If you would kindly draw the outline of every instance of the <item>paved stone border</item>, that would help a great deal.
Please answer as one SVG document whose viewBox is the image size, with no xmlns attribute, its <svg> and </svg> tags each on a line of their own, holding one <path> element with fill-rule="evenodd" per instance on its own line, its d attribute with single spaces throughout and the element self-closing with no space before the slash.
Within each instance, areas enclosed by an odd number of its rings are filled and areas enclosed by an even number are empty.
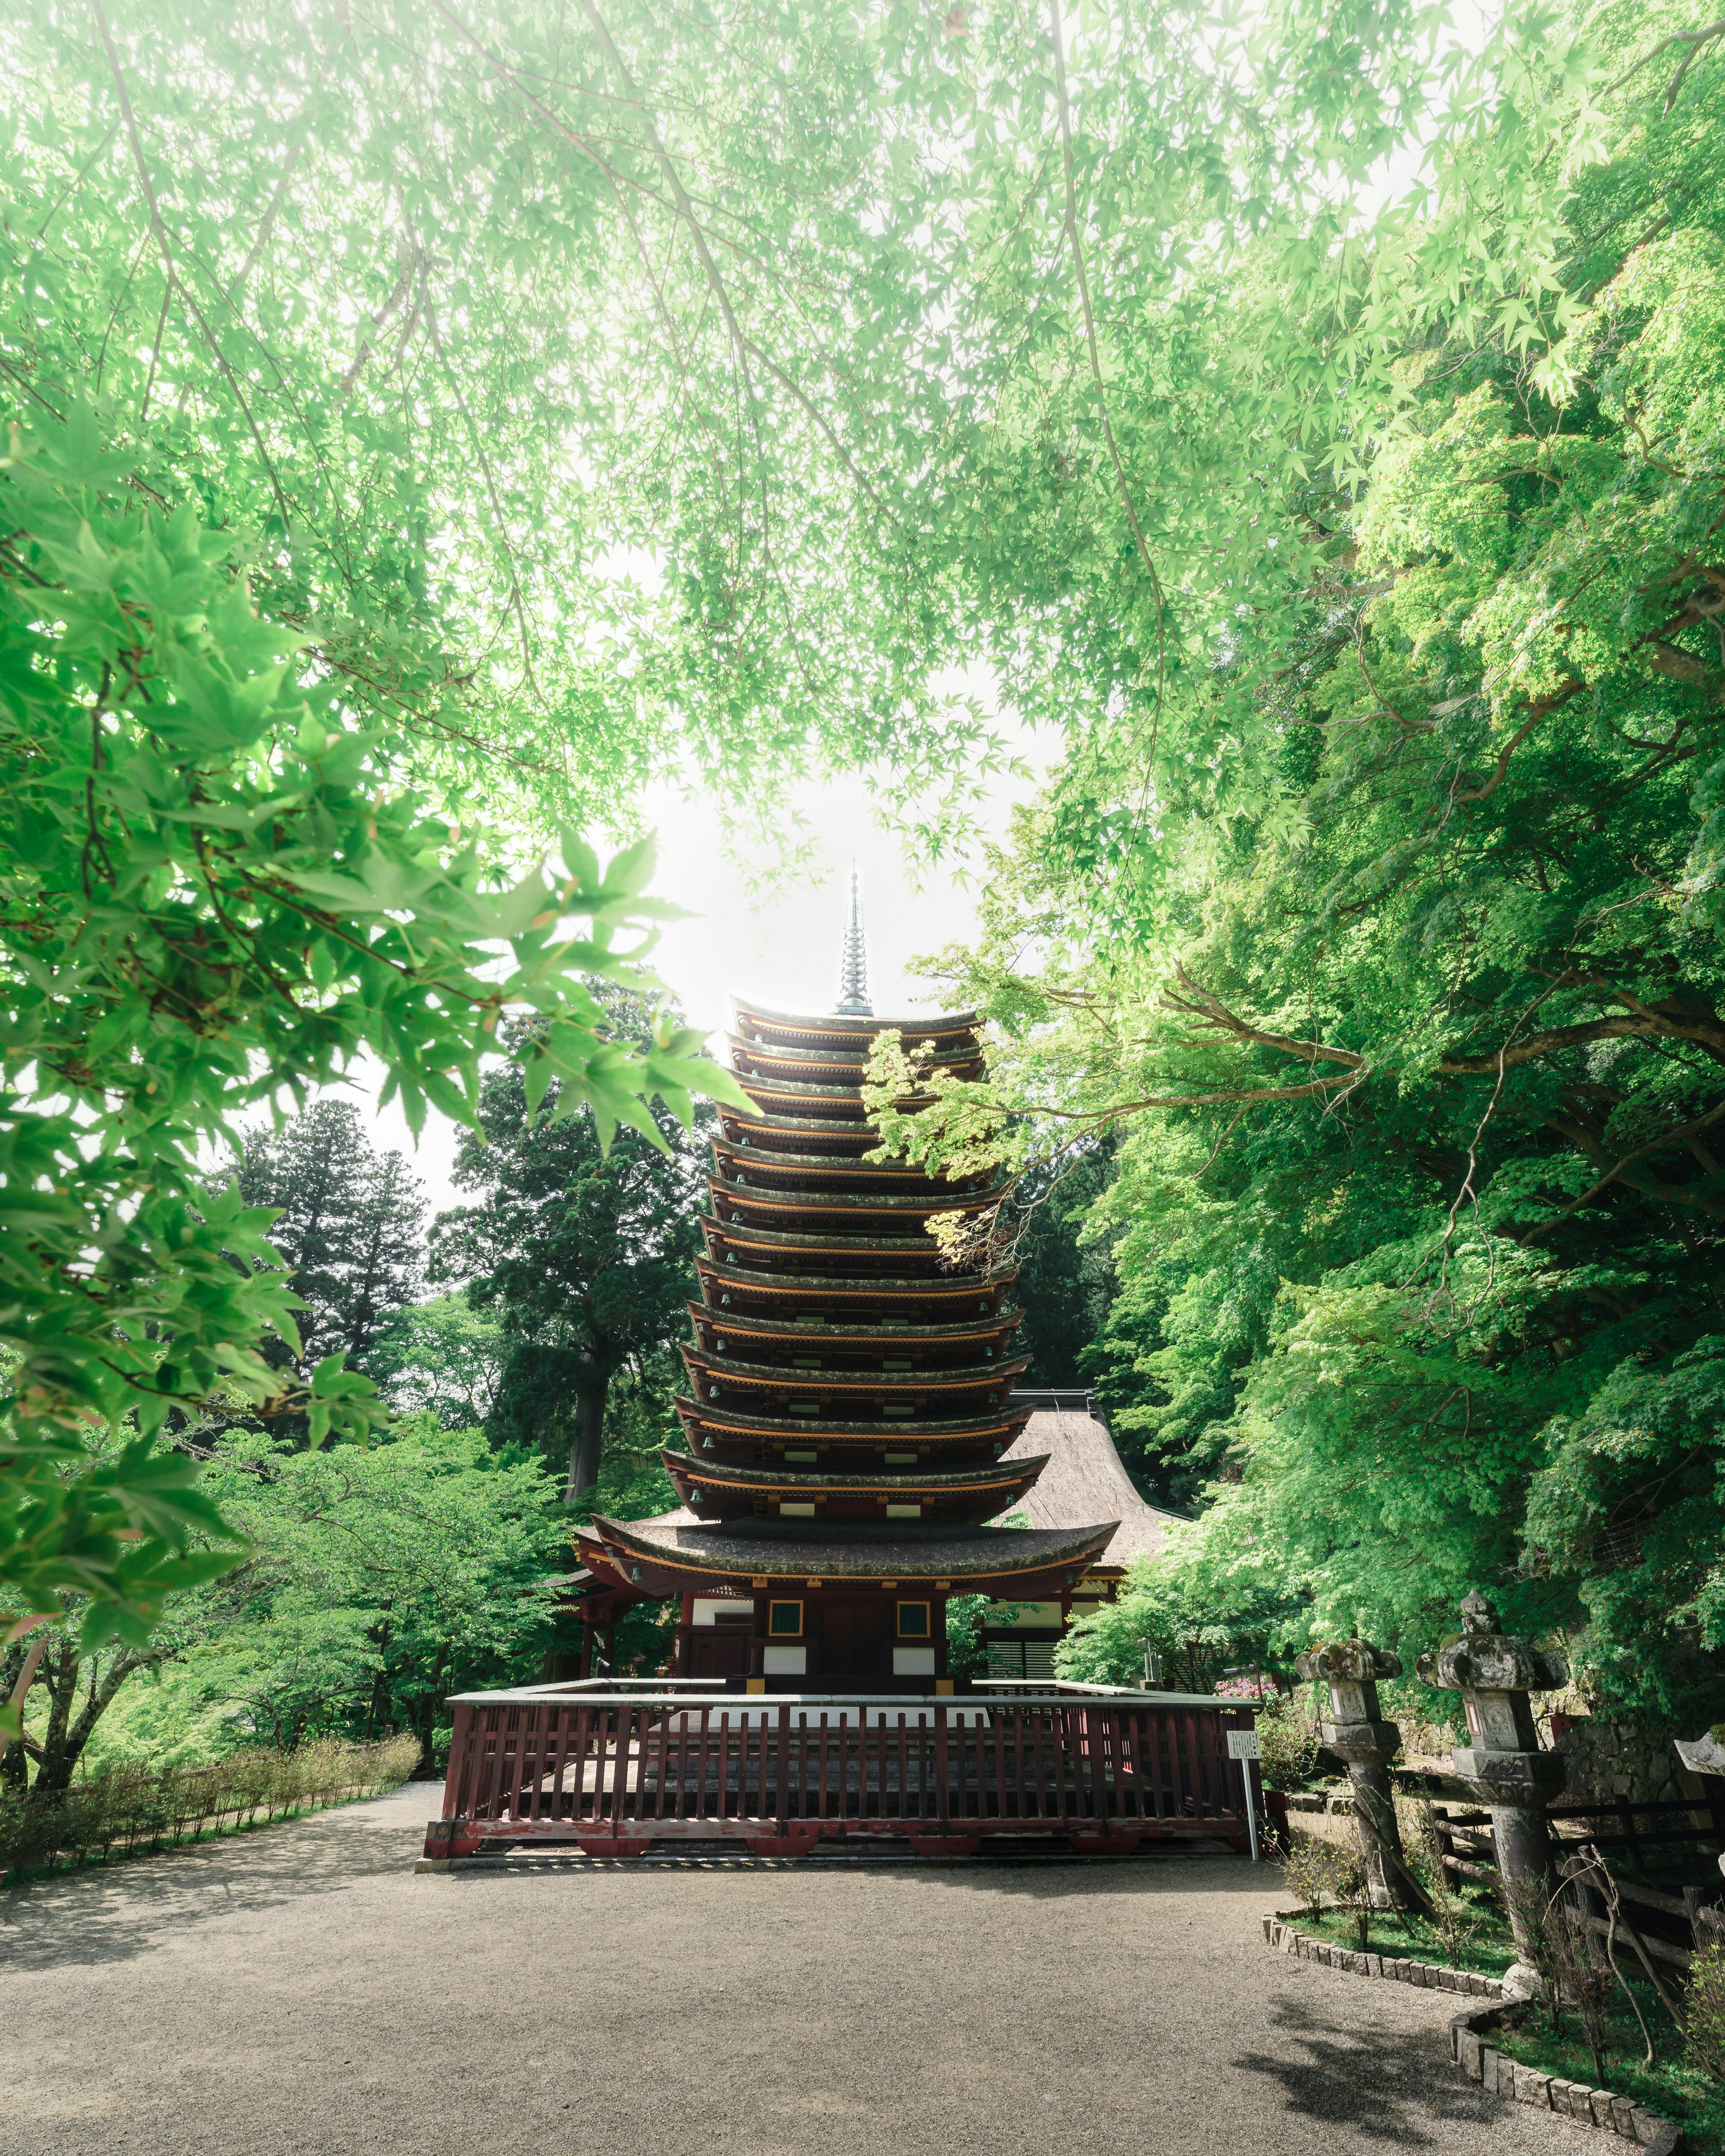
<svg viewBox="0 0 1725 2156">
<path fill-rule="evenodd" d="M 1558 2113 L 1599 2130 L 1608 2131 L 1658 2156 L 1676 2156 L 1684 2146 L 1681 2127 L 1616 2093 L 1544 2074 L 1517 2061 L 1486 2042 L 1514 2008 L 1527 2002 L 1527 1994 L 1496 1979 L 1440 1965 L 1343 1948 L 1299 1933 L 1284 1915 L 1272 1912 L 1261 1918 L 1266 1941 L 1279 1951 L 1338 1970 L 1483 1998 L 1491 2003 L 1462 2012 L 1449 2022 L 1450 2056 L 1466 2074 L 1491 2093 Z"/>
<path fill-rule="evenodd" d="M 1351 1973 L 1496 2000 L 1520 1997 L 1520 1993 L 1507 1989 L 1502 1980 L 1437 1964 L 1344 1948 L 1299 1933 L 1284 1915 L 1274 1912 L 1261 1918 L 1266 1942 L 1281 1952 Z"/>
<path fill-rule="evenodd" d="M 1565 2116 L 1596 2129 L 1609 2132 L 1660 2156 L 1674 2156 L 1685 2146 L 1681 2127 L 1615 2092 L 1544 2074 L 1503 2054 L 1482 2040 L 1494 2033 L 1509 2009 L 1521 2002 L 1521 1994 L 1512 1993 L 1504 2005 L 1476 2010 L 1454 2017 L 1450 2025 L 1451 2056 L 1470 2078 L 1497 2095 Z"/>
</svg>

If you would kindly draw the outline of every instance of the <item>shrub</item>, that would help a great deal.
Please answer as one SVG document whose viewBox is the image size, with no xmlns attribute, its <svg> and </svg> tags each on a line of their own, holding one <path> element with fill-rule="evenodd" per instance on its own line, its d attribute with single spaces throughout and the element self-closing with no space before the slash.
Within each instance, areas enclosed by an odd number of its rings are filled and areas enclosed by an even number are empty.
<svg viewBox="0 0 1725 2156">
<path fill-rule="evenodd" d="M 1316 1912 L 1327 1902 L 1352 1913 L 1358 1929 L 1361 1951 L 1367 1948 L 1369 1922 L 1368 1876 L 1360 1852 L 1343 1844 L 1303 1834 L 1296 1835 L 1284 1864 L 1284 1879 L 1305 1908 Z"/>
<path fill-rule="evenodd" d="M 74 1783 L 65 1792 L 0 1795 L 0 1871 L 71 1865 L 161 1847 L 164 1840 L 199 1839 L 207 1832 L 333 1803 L 344 1797 L 369 1795 L 406 1780 L 418 1760 L 418 1739 L 405 1734 L 363 1744 L 324 1738 L 290 1751 L 244 1750 L 210 1763 L 154 1773 L 125 1765 Z"/>
<path fill-rule="evenodd" d="M 1478 1912 L 1454 1885 L 1443 1864 L 1434 1807 L 1429 1797 L 1419 1800 L 1411 1815 L 1411 1831 L 1404 1835 L 1409 1868 L 1427 1894 L 1430 1922 L 1437 1934 L 1450 1968 L 1459 1967 L 1462 1953 L 1481 1926 Z M 1404 1830 L 1410 1825 L 1408 1817 L 1402 1816 Z"/>
<path fill-rule="evenodd" d="M 1260 1743 L 1260 1774 L 1265 1788 L 1283 1792 L 1301 1788 L 1312 1775 L 1320 1741 L 1317 1720 L 1305 1695 L 1297 1693 L 1267 1702 L 1257 1716 L 1256 1725 Z"/>
<path fill-rule="evenodd" d="M 1711 2078 L 1725 2083 L 1725 1939 L 1716 1934 L 1695 1955 L 1688 1974 L 1686 1994 L 1685 2043 L 1689 2056 Z"/>
</svg>

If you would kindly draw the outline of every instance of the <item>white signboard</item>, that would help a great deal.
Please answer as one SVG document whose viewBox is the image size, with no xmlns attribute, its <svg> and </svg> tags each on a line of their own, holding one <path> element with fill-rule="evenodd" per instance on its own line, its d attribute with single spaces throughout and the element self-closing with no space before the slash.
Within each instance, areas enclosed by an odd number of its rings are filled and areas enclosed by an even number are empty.
<svg viewBox="0 0 1725 2156">
<path fill-rule="evenodd" d="M 1237 1760 L 1256 1760 L 1261 1757 L 1259 1734 L 1255 1729 L 1230 1729 L 1226 1732 L 1228 1757 Z"/>
</svg>

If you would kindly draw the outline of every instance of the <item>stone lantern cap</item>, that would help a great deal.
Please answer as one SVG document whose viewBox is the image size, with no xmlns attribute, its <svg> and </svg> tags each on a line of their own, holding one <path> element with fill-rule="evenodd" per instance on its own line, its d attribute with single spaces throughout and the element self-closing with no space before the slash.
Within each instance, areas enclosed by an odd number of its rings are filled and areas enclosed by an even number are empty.
<svg viewBox="0 0 1725 2156">
<path fill-rule="evenodd" d="M 1440 1688 L 1465 1691 L 1519 1691 L 1556 1690 L 1568 1681 L 1569 1668 L 1565 1657 L 1539 1648 L 1526 1639 L 1498 1632 L 1498 1612 L 1476 1589 L 1461 1604 L 1464 1630 L 1460 1639 L 1445 1643 L 1435 1655 L 1421 1655 L 1415 1666 L 1423 1681 Z"/>
<path fill-rule="evenodd" d="M 1676 1749 L 1683 1765 L 1693 1773 L 1717 1776 L 1725 1775 L 1725 1724 L 1722 1724 L 1693 1740 L 1676 1740 Z"/>
<path fill-rule="evenodd" d="M 1364 1683 L 1400 1676 L 1403 1668 L 1399 1659 L 1394 1653 L 1373 1646 L 1370 1643 L 1356 1637 L 1319 1645 L 1294 1658 L 1296 1670 L 1303 1681 Z"/>
<path fill-rule="evenodd" d="M 1319 1722 L 1322 1742 L 1343 1758 L 1352 1773 L 1362 1768 L 1380 1773 L 1399 1750 L 1400 1733 L 1397 1724 L 1380 1718 L 1377 1681 L 1401 1673 L 1399 1657 L 1356 1636 L 1318 1645 L 1296 1658 L 1296 1668 L 1303 1680 L 1325 1682 L 1328 1688 L 1331 1712 Z"/>
</svg>

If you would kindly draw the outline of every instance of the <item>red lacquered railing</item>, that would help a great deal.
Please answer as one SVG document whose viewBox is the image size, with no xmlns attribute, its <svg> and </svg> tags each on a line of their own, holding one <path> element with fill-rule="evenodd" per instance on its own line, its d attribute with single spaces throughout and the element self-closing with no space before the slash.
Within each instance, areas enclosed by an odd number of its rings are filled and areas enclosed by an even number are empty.
<svg viewBox="0 0 1725 2156">
<path fill-rule="evenodd" d="M 513 1843 L 572 1840 L 597 1851 L 640 1853 L 656 1840 L 740 1838 L 758 1850 L 806 1851 L 820 1836 L 887 1834 L 927 1850 L 979 1846 L 984 1835 L 1055 1836 L 1101 1853 L 1130 1853 L 1146 1836 L 1206 1835 L 1246 1846 L 1250 1768 L 1227 1756 L 1226 1730 L 1253 1727 L 1252 1705 L 1181 1696 L 1019 1686 L 963 1698 L 742 1696 L 690 1686 L 648 1691 L 590 1683 L 457 1697 L 442 1820 L 432 1823 L 427 1856 L 449 1858 Z"/>
</svg>

